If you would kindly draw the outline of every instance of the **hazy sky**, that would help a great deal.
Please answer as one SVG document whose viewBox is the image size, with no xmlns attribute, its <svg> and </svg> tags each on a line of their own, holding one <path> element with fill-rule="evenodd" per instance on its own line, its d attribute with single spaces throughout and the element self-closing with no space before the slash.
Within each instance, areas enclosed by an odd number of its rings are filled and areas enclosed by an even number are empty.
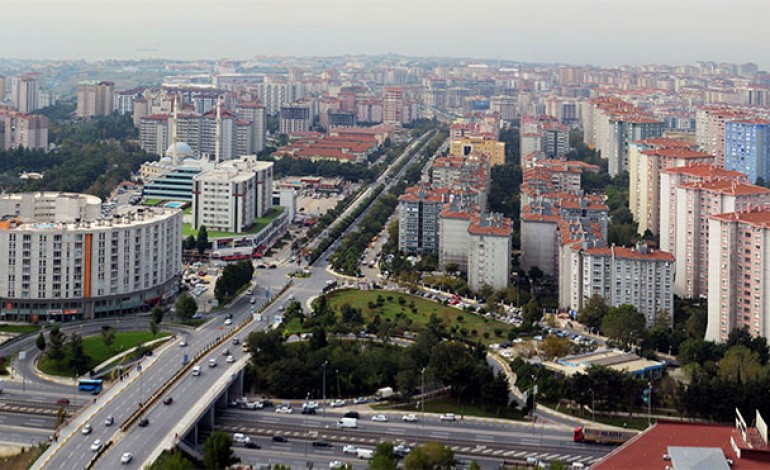
<svg viewBox="0 0 770 470">
<path fill-rule="evenodd" d="M 224 57 L 244 59 L 260 55 L 333 55 L 346 53 L 463 56 L 546 62 L 611 65 L 642 63 L 691 63 L 701 59 L 739 63 L 753 61 L 766 69 L 770 68 L 768 15 L 770 4 L 764 0 L 352 0 L 0 0 L 0 57 L 88 59 L 158 57 L 187 59 Z"/>
</svg>

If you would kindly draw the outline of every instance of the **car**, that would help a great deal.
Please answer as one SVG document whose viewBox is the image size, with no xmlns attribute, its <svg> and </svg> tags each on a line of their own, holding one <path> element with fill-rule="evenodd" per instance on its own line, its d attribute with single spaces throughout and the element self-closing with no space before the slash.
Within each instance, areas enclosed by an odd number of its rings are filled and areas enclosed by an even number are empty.
<svg viewBox="0 0 770 470">
<path fill-rule="evenodd" d="M 252 449 L 259 449 L 261 448 L 256 442 L 252 441 L 248 441 L 244 443 L 244 447 Z"/>
<path fill-rule="evenodd" d="M 407 446 L 403 445 L 397 445 L 393 447 L 393 454 L 397 457 L 401 457 L 401 458 L 405 457 L 411 452 L 411 448 Z"/>
<path fill-rule="evenodd" d="M 87 423 L 83 426 L 82 431 L 81 429 L 82 434 L 86 435 L 91 433 L 92 429 L 91 425 Z"/>
<path fill-rule="evenodd" d="M 224 324 L 227 325 L 231 325 L 233 323 L 232 319 L 229 319 L 229 318 L 225 320 Z"/>
<path fill-rule="evenodd" d="M 340 399 L 339 399 L 332 401 L 330 405 L 332 408 L 341 407 L 345 406 L 345 401 Z"/>
<path fill-rule="evenodd" d="M 405 422 L 417 422 L 418 420 L 417 414 L 411 413 L 403 416 L 402 419 Z"/>
<path fill-rule="evenodd" d="M 224 349 L 222 353 L 223 356 L 227 356 L 231 354 L 230 353 L 229 349 Z"/>
<path fill-rule="evenodd" d="M 363 404 L 367 403 L 367 398 L 365 397 L 358 397 L 352 402 L 355 404 Z"/>
<path fill-rule="evenodd" d="M 291 294 L 288 296 L 288 300 L 291 301 L 295 300 L 295 295 L 293 294 Z"/>
<path fill-rule="evenodd" d="M 180 347 L 186 347 L 188 343 L 187 342 L 185 339 L 182 339 L 179 344 Z"/>
<path fill-rule="evenodd" d="M 340 469 L 344 467 L 345 467 L 345 463 L 341 461 L 331 461 L 329 464 L 329 468 L 332 469 Z"/>
<path fill-rule="evenodd" d="M 90 447 L 91 451 L 97 452 L 101 450 L 103 446 L 102 440 L 96 439 L 92 444 Z"/>
<path fill-rule="evenodd" d="M 149 421 L 147 418 L 143 418 L 138 422 L 138 426 L 141 427 L 146 427 L 149 425 Z"/>
<path fill-rule="evenodd" d="M 213 358 L 209 360 L 209 367 L 213 368 L 216 367 L 217 364 L 216 359 Z"/>
<path fill-rule="evenodd" d="M 387 416 L 383 414 L 379 414 L 372 416 L 371 420 L 375 422 L 387 422 L 388 420 Z"/>
<path fill-rule="evenodd" d="M 276 413 L 285 414 L 291 414 L 293 413 L 293 409 L 289 407 L 285 406 L 279 406 L 281 407 L 277 407 L 275 410 Z"/>
<path fill-rule="evenodd" d="M 247 295 L 249 296 L 253 295 L 253 288 L 249 288 L 247 291 Z"/>
<path fill-rule="evenodd" d="M 232 339 L 232 344 L 235 345 L 239 345 L 240 343 L 240 341 L 237 337 Z"/>
<path fill-rule="evenodd" d="M 257 269 L 267 269 L 267 266 L 264 264 L 258 264 L 257 267 Z"/>
<path fill-rule="evenodd" d="M 173 403 L 173 399 L 170 395 L 163 400 L 164 405 L 169 405 Z"/>
<path fill-rule="evenodd" d="M 228 363 L 232 363 L 236 360 L 234 360 L 234 356 L 230 355 L 228 355 L 226 359 L 226 362 Z"/>
<path fill-rule="evenodd" d="M 268 266 L 268 269 L 275 269 L 278 267 L 274 264 L 272 264 Z"/>
<path fill-rule="evenodd" d="M 273 442 L 286 443 L 288 442 L 288 440 L 285 436 L 281 435 L 275 435 L 271 438 Z"/>
<path fill-rule="evenodd" d="M 445 413 L 440 416 L 440 421 L 455 422 L 456 418 L 455 414 L 451 413 Z"/>
<path fill-rule="evenodd" d="M 318 402 L 310 401 L 308 402 L 303 403 L 302 407 L 304 408 L 311 409 L 317 409 L 319 406 Z"/>
<path fill-rule="evenodd" d="M 256 299 L 253 297 L 251 297 L 250 300 L 250 304 L 254 304 L 256 303 Z"/>
<path fill-rule="evenodd" d="M 233 442 L 239 443 L 243 443 L 244 444 L 251 441 L 250 437 L 245 435 L 241 433 L 235 433 L 233 436 Z"/>
<path fill-rule="evenodd" d="M 359 419 L 360 417 L 360 416 L 359 412 L 355 411 L 349 411 L 344 414 L 345 419 L 346 418 L 352 418 Z"/>
<path fill-rule="evenodd" d="M 111 415 L 107 417 L 104 422 L 104 425 L 109 427 L 110 426 L 113 424 L 114 424 L 114 417 Z"/>
<path fill-rule="evenodd" d="M 315 415 L 316 413 L 316 408 L 307 408 L 303 407 L 301 411 L 301 414 L 308 415 Z"/>
<path fill-rule="evenodd" d="M 351 454 L 356 455 L 358 452 L 358 447 L 354 445 L 344 445 L 342 451 L 345 454 Z"/>
<path fill-rule="evenodd" d="M 193 367 L 192 371 L 192 375 L 195 376 L 199 376 L 201 373 L 201 367 L 196 365 L 196 366 Z"/>
<path fill-rule="evenodd" d="M 124 452 L 122 455 L 120 460 L 121 464 L 127 464 L 131 462 L 133 458 L 133 455 L 129 452 Z"/>
<path fill-rule="evenodd" d="M 66 398 L 61 398 L 56 401 L 56 404 L 61 405 L 68 405 L 70 404 L 70 400 Z"/>
<path fill-rule="evenodd" d="M 328 441 L 321 439 L 322 440 L 317 440 L 312 442 L 312 446 L 314 447 L 318 447 L 331 448 L 332 444 Z"/>
</svg>

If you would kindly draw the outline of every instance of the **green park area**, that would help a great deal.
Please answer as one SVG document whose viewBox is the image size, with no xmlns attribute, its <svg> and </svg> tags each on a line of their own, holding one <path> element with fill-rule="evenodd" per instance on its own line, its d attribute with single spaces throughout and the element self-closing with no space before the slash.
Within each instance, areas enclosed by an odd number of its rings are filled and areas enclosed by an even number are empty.
<svg viewBox="0 0 770 470">
<path fill-rule="evenodd" d="M 220 232 L 207 230 L 208 238 L 220 238 L 235 237 L 239 235 L 250 234 L 254 234 L 259 232 L 270 224 L 275 219 L 284 212 L 285 208 L 281 206 L 275 206 L 263 217 L 255 218 L 253 225 L 243 232 L 239 233 L 227 232 Z M 184 223 L 182 229 L 183 237 L 187 237 L 191 235 L 197 238 L 197 231 L 193 229 L 191 224 Z"/>
<path fill-rule="evenodd" d="M 361 311 L 365 323 L 369 323 L 379 316 L 380 321 L 393 324 L 396 334 L 408 331 L 417 332 L 427 326 L 433 316 L 439 319 L 450 334 L 472 341 L 480 341 L 486 344 L 499 342 L 510 328 L 507 324 L 453 307 L 412 295 L 391 291 L 369 290 L 340 290 L 328 296 L 329 306 L 339 314 L 345 304 Z"/>
<path fill-rule="evenodd" d="M 34 325 L 20 324 L 16 325 L 4 324 L 0 326 L 0 332 L 16 334 L 26 334 L 31 333 L 37 331 L 38 327 Z"/>
<path fill-rule="evenodd" d="M 84 374 L 105 361 L 123 352 L 153 340 L 170 336 L 167 332 L 160 332 L 155 335 L 149 331 L 113 331 L 114 335 L 112 339 L 105 340 L 105 335 L 90 336 L 82 338 L 82 348 L 85 358 L 81 360 L 74 359 L 71 337 L 66 339 L 63 343 L 59 360 L 55 360 L 50 357 L 56 355 L 55 351 L 52 355 L 52 346 L 50 340 L 47 345 L 46 352 L 38 363 L 38 368 L 45 374 L 70 377 Z"/>
</svg>

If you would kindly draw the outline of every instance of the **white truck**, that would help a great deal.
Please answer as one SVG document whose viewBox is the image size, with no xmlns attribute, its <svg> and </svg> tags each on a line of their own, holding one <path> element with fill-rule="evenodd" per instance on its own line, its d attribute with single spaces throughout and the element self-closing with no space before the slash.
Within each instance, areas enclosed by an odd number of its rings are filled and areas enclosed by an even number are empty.
<svg viewBox="0 0 770 470">
<path fill-rule="evenodd" d="M 357 428 L 357 419 L 355 418 L 349 418 L 343 417 L 338 421 L 337 426 L 339 428 Z"/>
<path fill-rule="evenodd" d="M 357 452 L 357 456 L 359 459 L 370 460 L 372 459 L 375 450 L 371 449 L 359 448 Z"/>
<path fill-rule="evenodd" d="M 375 398 L 378 400 L 382 400 L 387 399 L 393 396 L 394 394 L 394 390 L 390 387 L 384 387 L 379 389 L 378 389 L 375 394 Z"/>
</svg>

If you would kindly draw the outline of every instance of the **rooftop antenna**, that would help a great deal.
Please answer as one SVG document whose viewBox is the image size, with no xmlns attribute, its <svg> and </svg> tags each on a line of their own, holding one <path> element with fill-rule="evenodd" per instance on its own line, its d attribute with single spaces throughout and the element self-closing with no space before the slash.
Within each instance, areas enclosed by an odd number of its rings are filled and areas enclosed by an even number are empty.
<svg viewBox="0 0 770 470">
<path fill-rule="evenodd" d="M 222 96 L 220 94 L 217 99 L 216 110 L 216 119 L 215 142 L 215 162 L 219 164 L 220 158 L 220 150 L 221 128 L 221 100 Z"/>
</svg>

